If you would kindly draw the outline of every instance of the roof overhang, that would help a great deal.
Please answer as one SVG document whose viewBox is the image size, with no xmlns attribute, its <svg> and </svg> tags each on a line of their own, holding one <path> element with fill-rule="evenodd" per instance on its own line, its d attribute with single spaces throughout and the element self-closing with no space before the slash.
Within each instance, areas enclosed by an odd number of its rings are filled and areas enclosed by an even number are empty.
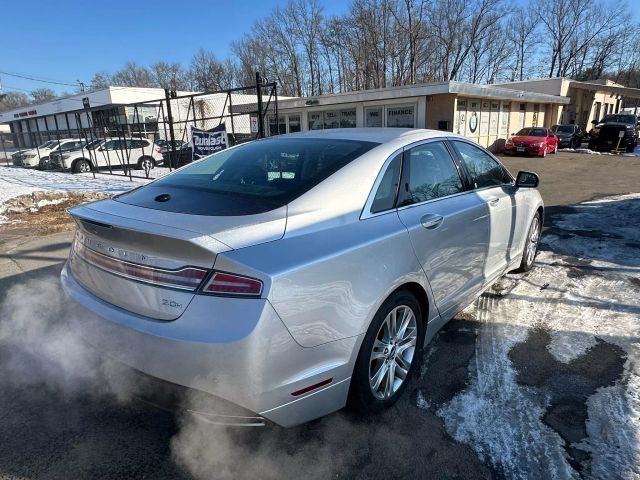
<svg viewBox="0 0 640 480">
<path fill-rule="evenodd" d="M 292 98 L 284 100 L 278 99 L 278 110 L 302 109 L 312 107 L 327 106 L 385 100 L 391 100 L 416 97 L 423 97 L 446 94 L 453 94 L 466 97 L 474 97 L 501 100 L 559 104 L 568 104 L 571 100 L 567 97 L 517 90 L 490 85 L 481 85 L 462 82 L 450 81 L 444 82 L 384 88 L 307 97 Z M 255 104 L 233 105 L 233 112 L 238 113 L 258 110 Z M 266 109 L 271 112 L 276 111 L 272 102 Z"/>
<path fill-rule="evenodd" d="M 640 98 L 640 89 L 615 85 L 608 85 L 600 83 L 595 83 L 576 81 L 570 81 L 570 87 L 573 88 L 595 92 L 605 92 L 622 96 L 628 98 Z"/>
</svg>

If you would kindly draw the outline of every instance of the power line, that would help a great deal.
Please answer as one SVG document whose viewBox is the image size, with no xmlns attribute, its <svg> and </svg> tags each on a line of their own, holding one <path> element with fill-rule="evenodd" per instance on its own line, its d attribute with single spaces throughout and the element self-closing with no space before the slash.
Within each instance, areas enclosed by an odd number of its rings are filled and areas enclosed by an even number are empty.
<svg viewBox="0 0 640 480">
<path fill-rule="evenodd" d="M 2 74 L 10 76 L 29 80 L 39 82 L 53 84 L 57 85 L 72 86 L 78 86 L 78 84 L 76 83 L 61 82 L 59 81 L 47 80 L 40 78 L 33 77 L 28 75 L 13 73 L 4 71 L 0 71 L 0 74 Z"/>
</svg>

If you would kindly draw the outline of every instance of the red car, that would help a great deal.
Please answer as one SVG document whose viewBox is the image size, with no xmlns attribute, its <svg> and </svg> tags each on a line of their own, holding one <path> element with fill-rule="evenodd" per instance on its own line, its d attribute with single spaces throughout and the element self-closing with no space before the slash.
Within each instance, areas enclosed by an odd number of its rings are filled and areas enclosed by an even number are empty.
<svg viewBox="0 0 640 480">
<path fill-rule="evenodd" d="M 550 129 L 537 127 L 528 127 L 522 129 L 506 141 L 504 148 L 504 154 L 523 154 L 540 156 L 544 157 L 548 153 L 556 153 L 558 146 L 558 138 Z"/>
</svg>

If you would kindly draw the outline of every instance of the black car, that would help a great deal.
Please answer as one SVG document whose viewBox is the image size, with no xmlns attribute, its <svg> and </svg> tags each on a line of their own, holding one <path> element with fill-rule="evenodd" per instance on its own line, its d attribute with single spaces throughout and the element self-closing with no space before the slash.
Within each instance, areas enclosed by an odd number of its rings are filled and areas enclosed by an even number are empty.
<svg viewBox="0 0 640 480">
<path fill-rule="evenodd" d="M 633 152 L 638 143 L 638 116 L 631 114 L 612 114 L 606 116 L 598 122 L 594 121 L 594 127 L 590 133 L 589 148 L 592 150 L 608 150 L 625 148 L 629 152 Z"/>
<path fill-rule="evenodd" d="M 558 148 L 580 148 L 584 136 L 582 131 L 578 125 L 568 124 L 560 124 L 558 125 L 553 125 L 551 128 L 558 138 Z"/>
<path fill-rule="evenodd" d="M 192 162 L 193 158 L 193 153 L 191 144 L 186 143 L 176 148 L 175 157 L 171 148 L 162 150 L 163 162 L 164 166 L 174 168 L 178 168 Z"/>
</svg>

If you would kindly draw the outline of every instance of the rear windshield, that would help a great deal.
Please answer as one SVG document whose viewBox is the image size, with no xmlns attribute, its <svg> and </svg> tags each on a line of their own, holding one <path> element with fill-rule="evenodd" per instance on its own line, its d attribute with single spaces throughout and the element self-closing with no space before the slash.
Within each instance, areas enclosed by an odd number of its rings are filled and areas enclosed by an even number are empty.
<svg viewBox="0 0 640 480">
<path fill-rule="evenodd" d="M 224 216 L 256 214 L 272 210 L 287 204 L 312 188 L 356 158 L 378 145 L 377 143 L 350 140 L 300 138 L 274 138 L 249 143 L 214 154 L 181 169 L 148 185 L 118 196 L 117 200 L 129 204 L 161 210 L 200 215 Z M 160 194 L 163 201 L 156 200 Z"/>
<path fill-rule="evenodd" d="M 521 136 L 527 136 L 546 137 L 546 130 L 541 128 L 524 128 L 519 131 L 518 131 L 516 135 Z"/>
</svg>

